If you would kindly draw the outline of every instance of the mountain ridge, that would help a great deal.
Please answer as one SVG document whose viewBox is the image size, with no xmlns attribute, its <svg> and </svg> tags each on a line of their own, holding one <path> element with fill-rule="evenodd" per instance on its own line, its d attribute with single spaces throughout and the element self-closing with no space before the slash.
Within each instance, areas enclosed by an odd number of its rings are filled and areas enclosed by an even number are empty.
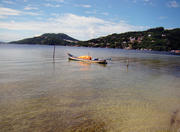
<svg viewBox="0 0 180 132">
<path fill-rule="evenodd" d="M 80 46 L 95 47 L 117 48 L 125 49 L 129 49 L 148 50 L 163 51 L 180 50 L 180 28 L 171 29 L 169 30 L 162 27 L 158 27 L 156 28 L 152 28 L 145 31 L 139 31 L 129 32 L 118 34 L 116 33 L 102 37 L 97 38 L 86 41 L 80 41 L 79 44 Z"/>
<path fill-rule="evenodd" d="M 54 45 L 71 45 L 73 43 L 78 43 L 76 42 L 80 40 L 78 40 L 73 38 L 63 33 L 46 33 L 39 36 L 30 38 L 28 38 L 16 41 L 13 41 L 9 43 L 22 44 L 41 44 L 52 45 L 56 44 Z"/>
<path fill-rule="evenodd" d="M 180 28 L 170 29 L 165 29 L 162 27 L 158 27 L 156 28 L 152 28 L 145 31 L 137 31 L 122 33 L 118 34 L 116 33 L 98 38 L 85 41 L 80 41 L 62 33 L 54 34 L 56 33 L 46 33 L 42 35 L 37 37 L 29 38 L 17 41 L 10 42 L 10 43 L 27 44 L 35 44 L 62 45 L 75 46 L 96 47 L 116 48 L 127 49 L 149 50 L 162 51 L 180 50 Z"/>
</svg>

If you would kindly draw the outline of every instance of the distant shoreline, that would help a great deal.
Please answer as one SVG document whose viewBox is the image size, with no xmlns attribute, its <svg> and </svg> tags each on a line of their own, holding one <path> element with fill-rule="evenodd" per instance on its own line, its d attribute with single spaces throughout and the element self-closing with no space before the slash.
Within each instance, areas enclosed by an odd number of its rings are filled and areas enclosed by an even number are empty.
<svg viewBox="0 0 180 132">
<path fill-rule="evenodd" d="M 30 44 L 35 45 L 33 44 L 48 45 L 52 45 L 73 46 L 80 47 L 78 46 L 85 47 L 92 47 L 111 48 L 126 49 L 130 50 L 132 49 L 136 50 L 163 51 L 168 51 L 173 53 L 174 54 L 179 54 L 180 52 L 180 28 L 172 29 L 169 30 L 162 27 L 159 27 L 155 28 L 149 29 L 145 31 L 138 31 L 122 33 L 118 34 L 116 33 L 106 36 L 93 39 L 85 41 L 80 41 L 67 35 L 63 33 L 46 33 L 35 37 L 23 39 L 22 40 L 9 42 L 9 43 L 24 44 Z"/>
<path fill-rule="evenodd" d="M 148 53 L 161 54 L 174 55 L 178 55 L 179 57 L 180 54 L 175 54 L 174 52 L 168 51 L 160 51 L 148 50 L 144 49 L 146 50 L 132 49 L 127 49 L 117 48 L 103 47 L 93 47 L 79 46 L 75 46 L 71 45 L 73 46 L 69 45 L 54 45 L 56 46 L 60 46 L 67 47 L 65 46 L 70 47 L 74 47 L 89 48 L 100 48 L 104 49 L 102 48 L 107 49 L 117 49 L 129 51 L 139 51 L 141 54 L 141 52 L 144 53 Z M 52 45 L 48 44 L 24 44 L 10 43 L 0 43 L 0 45 L 18 45 L 23 46 L 21 45 L 25 45 L 29 46 L 27 45 L 36 46 L 55 46 L 51 44 Z"/>
</svg>

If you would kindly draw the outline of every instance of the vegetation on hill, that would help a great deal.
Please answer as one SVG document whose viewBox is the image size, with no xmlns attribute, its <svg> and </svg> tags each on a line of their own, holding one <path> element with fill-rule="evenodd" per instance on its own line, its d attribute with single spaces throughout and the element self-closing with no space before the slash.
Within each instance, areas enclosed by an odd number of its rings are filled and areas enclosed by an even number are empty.
<svg viewBox="0 0 180 132">
<path fill-rule="evenodd" d="M 29 38 L 17 41 L 10 42 L 10 43 L 25 44 L 40 44 L 55 45 L 53 44 L 58 45 L 72 45 L 72 44 L 77 42 L 78 40 L 75 39 L 65 34 L 61 33 L 56 34 L 54 33 L 47 33 L 40 36 L 31 38 Z"/>
<path fill-rule="evenodd" d="M 58 34 L 51 33 L 47 33 L 37 37 L 25 39 L 17 41 L 11 42 L 9 43 L 28 44 L 35 44 L 62 45 L 76 46 L 97 47 L 118 48 L 127 49 L 131 49 L 150 50 L 163 51 L 180 50 L 180 28 L 168 30 L 165 30 L 163 27 L 161 27 L 150 29 L 146 31 L 132 32 L 130 32 L 118 34 L 114 34 L 99 38 L 86 41 L 79 41 L 65 34 L 60 33 Z"/>
<path fill-rule="evenodd" d="M 77 44 L 81 46 L 96 47 L 101 47 L 114 48 L 133 49 L 142 49 L 162 51 L 179 50 L 180 50 L 180 29 L 165 30 L 163 27 L 160 27 L 156 28 L 150 29 L 146 31 L 133 32 L 129 32 L 120 34 L 115 34 L 109 35 L 105 37 L 101 37 L 99 38 L 86 41 L 81 41 Z"/>
</svg>

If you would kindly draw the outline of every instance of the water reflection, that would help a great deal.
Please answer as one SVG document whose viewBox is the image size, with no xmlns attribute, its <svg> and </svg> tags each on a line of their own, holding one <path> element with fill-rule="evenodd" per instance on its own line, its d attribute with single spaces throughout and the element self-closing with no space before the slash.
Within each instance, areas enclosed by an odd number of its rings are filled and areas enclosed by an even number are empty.
<svg viewBox="0 0 180 132">
<path fill-rule="evenodd" d="M 90 70 L 92 65 L 94 65 L 102 67 L 106 67 L 108 65 L 106 64 L 97 64 L 84 62 L 71 60 L 68 60 L 69 63 L 75 63 L 79 65 L 80 67 L 81 72 L 82 71 L 86 71 Z"/>
</svg>

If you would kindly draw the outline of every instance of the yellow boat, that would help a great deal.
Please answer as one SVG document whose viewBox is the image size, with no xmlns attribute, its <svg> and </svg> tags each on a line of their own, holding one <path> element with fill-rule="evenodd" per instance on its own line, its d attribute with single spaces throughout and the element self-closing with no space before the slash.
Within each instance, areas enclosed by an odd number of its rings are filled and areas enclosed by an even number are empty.
<svg viewBox="0 0 180 132">
<path fill-rule="evenodd" d="M 69 53 L 67 53 L 69 58 L 69 60 L 80 61 L 88 63 L 94 63 L 103 64 L 107 64 L 107 61 L 106 60 L 92 59 L 92 57 L 90 56 L 83 56 L 77 57 Z"/>
</svg>

